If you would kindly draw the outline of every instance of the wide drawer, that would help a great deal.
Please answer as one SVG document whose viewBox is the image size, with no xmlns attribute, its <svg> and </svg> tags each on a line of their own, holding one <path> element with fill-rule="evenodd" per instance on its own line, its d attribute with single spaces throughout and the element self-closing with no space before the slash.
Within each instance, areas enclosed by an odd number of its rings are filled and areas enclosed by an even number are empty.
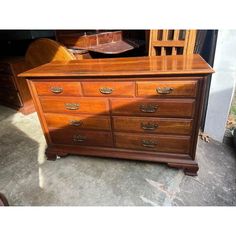
<svg viewBox="0 0 236 236">
<path fill-rule="evenodd" d="M 93 146 L 113 147 L 112 135 L 110 132 L 86 131 L 79 131 L 75 129 L 70 129 L 64 128 L 66 129 L 50 130 L 50 135 L 53 143 L 58 144 L 78 145 Z"/>
<path fill-rule="evenodd" d="M 187 154 L 189 153 L 190 145 L 190 137 L 188 136 L 181 136 L 165 135 L 143 134 L 135 134 L 119 133 L 115 133 L 115 146 L 118 148 L 130 149 L 141 150 L 159 152 L 174 153 L 178 153 Z"/>
<path fill-rule="evenodd" d="M 194 81 L 158 81 L 146 82 L 144 81 L 136 82 L 137 86 L 137 96 L 143 97 L 147 96 L 151 96 L 176 97 L 180 97 L 178 96 L 185 97 L 195 97 L 197 92 L 197 81 L 192 80 Z"/>
<path fill-rule="evenodd" d="M 81 96 L 81 86 L 79 82 L 56 82 L 52 81 L 52 82 L 45 81 L 43 82 L 34 82 L 38 95 L 43 96 L 41 95 L 60 96 Z"/>
<path fill-rule="evenodd" d="M 111 99 L 112 113 L 114 115 L 125 115 L 146 116 L 179 117 L 193 117 L 194 113 L 195 104 L 195 100 L 193 99 Z"/>
<path fill-rule="evenodd" d="M 141 117 L 130 117 L 120 116 L 116 116 L 112 118 L 113 120 L 113 127 L 115 131 L 132 132 L 154 133 L 167 134 L 171 134 L 190 135 L 192 131 L 192 120 L 190 119 L 167 118 Z"/>
<path fill-rule="evenodd" d="M 108 114 L 109 112 L 109 105 L 107 99 L 103 99 L 85 98 L 65 97 L 57 97 L 59 98 L 51 97 L 40 97 L 41 104 L 44 112 L 49 112 L 70 113 L 82 113 L 103 114 Z"/>
<path fill-rule="evenodd" d="M 84 115 L 70 115 L 60 114 L 46 113 L 44 114 L 48 127 L 51 128 L 57 129 L 61 128 L 65 128 L 70 127 L 77 130 L 84 129 L 105 130 L 111 130 L 110 117 L 104 116 Z"/>
<path fill-rule="evenodd" d="M 106 96 L 110 96 L 129 97 L 133 97 L 134 95 L 135 87 L 135 83 L 133 82 L 109 82 L 103 81 L 105 82 L 82 82 L 82 86 L 84 95 L 87 96 L 102 96 L 102 97 Z"/>
</svg>

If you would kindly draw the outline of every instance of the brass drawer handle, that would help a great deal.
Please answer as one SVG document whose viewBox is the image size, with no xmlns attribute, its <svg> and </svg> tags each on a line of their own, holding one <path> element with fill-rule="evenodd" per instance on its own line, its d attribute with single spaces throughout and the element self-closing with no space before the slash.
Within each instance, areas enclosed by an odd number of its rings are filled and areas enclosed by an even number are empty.
<svg viewBox="0 0 236 236">
<path fill-rule="evenodd" d="M 157 146 L 157 142 L 149 140 L 142 140 L 142 146 L 150 148 L 155 148 Z"/>
<path fill-rule="evenodd" d="M 86 136 L 78 135 L 74 135 L 73 137 L 73 141 L 76 142 L 83 142 L 87 140 L 87 137 Z"/>
<path fill-rule="evenodd" d="M 166 87 L 160 88 L 160 87 L 156 89 L 157 93 L 162 94 L 170 94 L 173 90 L 174 89 L 170 87 Z"/>
<path fill-rule="evenodd" d="M 149 123 L 145 124 L 142 122 L 141 123 L 141 128 L 145 130 L 156 130 L 154 129 L 158 128 L 158 124 L 147 122 Z"/>
<path fill-rule="evenodd" d="M 78 110 L 80 105 L 75 103 L 66 103 L 65 105 L 66 109 L 71 110 Z"/>
<path fill-rule="evenodd" d="M 82 121 L 76 120 L 70 120 L 69 123 L 70 125 L 78 127 L 82 125 L 84 123 Z"/>
<path fill-rule="evenodd" d="M 158 105 L 148 104 L 146 105 L 140 105 L 140 111 L 146 113 L 155 113 L 157 111 Z"/>
<path fill-rule="evenodd" d="M 112 93 L 114 89 L 105 87 L 104 88 L 100 88 L 99 91 L 103 94 L 111 94 Z"/>
<path fill-rule="evenodd" d="M 51 87 L 51 92 L 56 93 L 54 94 L 58 94 L 62 93 L 63 89 L 64 88 L 58 87 Z"/>
</svg>

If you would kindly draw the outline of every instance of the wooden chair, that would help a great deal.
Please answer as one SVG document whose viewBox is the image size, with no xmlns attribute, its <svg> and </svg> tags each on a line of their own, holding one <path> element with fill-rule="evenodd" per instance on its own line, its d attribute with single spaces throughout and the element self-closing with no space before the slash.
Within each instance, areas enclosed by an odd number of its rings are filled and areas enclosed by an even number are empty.
<svg viewBox="0 0 236 236">
<path fill-rule="evenodd" d="M 29 68 L 33 68 L 52 61 L 64 61 L 75 60 L 76 58 L 67 48 L 63 46 L 59 43 L 53 40 L 45 38 L 35 40 L 33 43 L 32 42 L 26 52 L 25 59 L 26 63 Z"/>
<path fill-rule="evenodd" d="M 197 30 L 150 30 L 149 41 L 149 56 L 175 55 L 192 54 L 193 54 L 195 45 Z"/>
</svg>

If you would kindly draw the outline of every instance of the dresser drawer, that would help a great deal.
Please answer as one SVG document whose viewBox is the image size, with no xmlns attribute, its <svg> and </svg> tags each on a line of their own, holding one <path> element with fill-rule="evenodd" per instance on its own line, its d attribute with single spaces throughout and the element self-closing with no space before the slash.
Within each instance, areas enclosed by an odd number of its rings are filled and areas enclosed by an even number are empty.
<svg viewBox="0 0 236 236">
<path fill-rule="evenodd" d="M 111 99 L 112 113 L 114 115 L 125 115 L 146 116 L 179 117 L 193 117 L 194 113 L 195 104 L 195 100 L 193 99 Z"/>
<path fill-rule="evenodd" d="M 102 96 L 102 97 L 106 96 L 110 96 L 129 97 L 133 97 L 135 92 L 135 83 L 133 82 L 109 82 L 103 81 L 105 82 L 82 82 L 82 86 L 84 95 L 87 96 Z"/>
<path fill-rule="evenodd" d="M 172 97 L 176 97 L 180 96 L 185 97 L 195 97 L 197 92 L 197 81 L 191 80 L 193 81 L 166 81 L 162 80 L 164 81 L 160 81 L 146 82 L 144 81 L 140 82 L 136 82 L 137 86 L 137 96 L 143 97 L 148 96 L 155 96 Z"/>
<path fill-rule="evenodd" d="M 79 82 L 34 82 L 38 95 L 43 96 L 43 95 L 58 96 L 81 96 L 81 86 Z"/>
<path fill-rule="evenodd" d="M 104 116 L 83 115 L 69 115 L 61 114 L 45 113 L 44 116 L 46 120 L 49 129 L 52 128 L 56 129 L 70 127 L 76 130 L 85 129 L 101 130 L 105 130 L 109 131 L 111 130 L 110 117 Z"/>
<path fill-rule="evenodd" d="M 40 97 L 41 104 L 44 112 L 67 113 L 82 113 L 103 114 L 108 114 L 109 112 L 109 105 L 107 100 L 105 99 L 82 98 L 68 97 L 57 97 L 59 98 L 51 97 Z"/>
<path fill-rule="evenodd" d="M 169 134 L 190 135 L 192 131 L 192 120 L 190 119 L 167 118 L 139 117 L 132 117 L 116 116 L 112 118 L 113 120 L 113 127 L 115 131 L 132 132 L 154 133 L 167 134 Z"/>
<path fill-rule="evenodd" d="M 64 129 L 55 130 L 51 130 L 50 133 L 51 138 L 53 143 L 58 144 L 78 145 L 93 146 L 111 147 L 113 146 L 112 135 L 110 132 L 86 131 L 79 131 L 75 129 L 74 130 L 69 128 L 69 129 L 64 128 Z"/>
<path fill-rule="evenodd" d="M 130 149 L 139 150 L 152 151 L 156 152 L 177 153 L 187 154 L 189 153 L 190 145 L 190 137 L 188 136 L 179 136 L 165 135 L 143 134 L 135 134 L 119 133 L 115 133 L 115 146 L 118 148 Z"/>
</svg>

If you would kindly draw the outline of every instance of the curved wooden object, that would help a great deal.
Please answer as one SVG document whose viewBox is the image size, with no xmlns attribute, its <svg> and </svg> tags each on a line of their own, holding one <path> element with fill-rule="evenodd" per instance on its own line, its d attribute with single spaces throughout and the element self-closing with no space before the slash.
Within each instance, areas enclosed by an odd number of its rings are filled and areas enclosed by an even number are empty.
<svg viewBox="0 0 236 236">
<path fill-rule="evenodd" d="M 27 50 L 25 57 L 26 62 L 30 69 L 52 61 L 65 61 L 74 60 L 77 58 L 71 53 L 70 53 L 68 49 L 57 42 L 53 40 L 45 38 L 35 40 L 33 43 L 32 42 Z"/>
</svg>

